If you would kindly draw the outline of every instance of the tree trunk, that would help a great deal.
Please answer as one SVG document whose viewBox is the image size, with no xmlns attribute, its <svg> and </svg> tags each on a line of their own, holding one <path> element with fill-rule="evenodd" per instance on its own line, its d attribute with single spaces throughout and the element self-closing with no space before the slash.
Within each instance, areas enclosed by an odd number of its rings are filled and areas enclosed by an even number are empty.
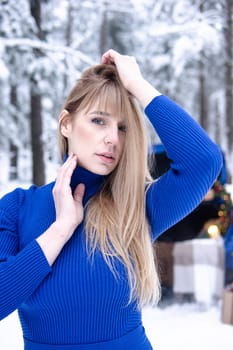
<svg viewBox="0 0 233 350">
<path fill-rule="evenodd" d="M 31 80 L 31 114 L 30 118 L 31 122 L 30 126 L 31 132 L 32 163 L 32 179 L 33 183 L 39 186 L 45 184 L 45 169 L 44 158 L 43 135 L 42 108 L 40 91 L 39 93 L 37 86 L 37 82 L 32 75 Z M 41 29 L 41 9 L 39 0 L 31 0 L 30 3 L 31 9 L 31 13 L 37 25 L 38 31 L 38 38 L 42 40 L 43 36 Z M 34 49 L 35 60 L 40 56 L 40 52 Z"/>
<path fill-rule="evenodd" d="M 107 50 L 108 46 L 108 23 L 107 12 L 107 8 L 108 7 L 104 8 L 102 15 L 101 25 L 100 29 L 100 33 L 99 48 L 100 56 Z"/>
<path fill-rule="evenodd" d="M 44 152 L 42 136 L 43 134 L 42 128 L 41 105 L 41 96 L 33 93 L 33 88 L 31 91 L 31 131 L 32 163 L 32 169 L 33 183 L 39 186 L 45 184 L 45 177 L 44 156 Z"/>
<path fill-rule="evenodd" d="M 68 6 L 67 17 L 67 24 L 65 32 L 66 45 L 69 47 L 71 47 L 72 41 L 73 26 L 74 20 L 74 13 L 73 2 L 70 0 L 69 0 L 67 6 Z"/>
<path fill-rule="evenodd" d="M 206 86 L 205 67 L 205 55 L 204 50 L 201 50 L 200 54 L 199 67 L 199 89 L 200 93 L 199 98 L 200 105 L 199 103 L 200 109 L 200 123 L 204 129 L 208 132 L 208 107 Z M 199 5 L 199 10 L 201 14 L 203 14 L 205 9 L 204 6 L 204 1 L 201 1 Z"/>
<path fill-rule="evenodd" d="M 233 12 L 233 0 L 226 0 L 225 3 L 226 7 L 225 8 L 225 28 L 224 32 L 225 40 L 225 51 L 226 55 L 225 64 L 225 88 L 226 108 L 226 112 L 227 134 L 227 142 L 228 150 L 231 154 L 233 151 L 233 18 L 232 20 Z"/>
<path fill-rule="evenodd" d="M 221 143 L 221 134 L 220 132 L 221 128 L 220 117 L 221 119 L 221 114 L 219 110 L 219 106 L 218 102 L 215 102 L 215 142 L 220 145 Z"/>
<path fill-rule="evenodd" d="M 67 4 L 68 8 L 67 13 L 67 19 L 65 31 L 65 43 L 67 47 L 72 47 L 72 43 L 73 29 L 75 12 L 73 5 L 73 1 L 71 0 L 69 0 Z M 64 94 L 65 92 L 66 94 L 70 84 L 70 80 L 68 74 L 64 74 L 63 80 L 64 86 Z M 67 60 L 65 60 L 64 63 L 66 68 L 66 72 L 69 72 L 69 68 Z"/>
<path fill-rule="evenodd" d="M 18 177 L 18 147 L 12 138 L 10 140 L 10 172 L 9 176 L 10 180 L 16 180 Z M 14 123 L 17 123 L 17 116 L 15 112 L 16 110 L 17 112 L 17 90 L 15 85 L 11 85 L 10 94 L 10 99 L 11 105 L 15 108 L 14 113 Z"/>
<path fill-rule="evenodd" d="M 201 53 L 201 55 L 199 65 L 199 88 L 200 96 L 199 94 L 200 118 L 200 123 L 204 129 L 208 132 L 208 100 L 206 90 L 207 86 L 206 88 L 205 68 L 204 61 L 204 53 Z"/>
</svg>

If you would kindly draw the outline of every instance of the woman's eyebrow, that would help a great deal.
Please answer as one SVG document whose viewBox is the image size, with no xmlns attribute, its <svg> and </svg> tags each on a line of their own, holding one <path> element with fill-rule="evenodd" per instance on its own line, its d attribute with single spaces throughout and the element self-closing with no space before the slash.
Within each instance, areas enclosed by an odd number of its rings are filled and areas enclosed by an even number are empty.
<svg viewBox="0 0 233 350">
<path fill-rule="evenodd" d="M 98 115 L 107 116 L 111 116 L 111 114 L 107 112 L 103 111 L 93 111 L 89 114 L 94 115 Z"/>
<path fill-rule="evenodd" d="M 110 117 L 114 118 L 114 115 L 105 111 L 95 110 L 97 111 L 94 111 L 90 112 L 90 115 L 96 115 L 106 117 Z M 125 118 L 119 118 L 118 121 L 120 123 L 125 123 Z"/>
</svg>

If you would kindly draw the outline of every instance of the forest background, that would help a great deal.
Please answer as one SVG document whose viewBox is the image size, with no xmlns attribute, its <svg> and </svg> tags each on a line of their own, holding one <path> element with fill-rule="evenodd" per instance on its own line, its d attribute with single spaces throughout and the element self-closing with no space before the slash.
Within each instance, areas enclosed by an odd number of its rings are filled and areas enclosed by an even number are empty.
<svg viewBox="0 0 233 350">
<path fill-rule="evenodd" d="M 79 77 L 82 70 L 92 64 L 99 63 L 103 52 L 111 47 L 122 53 L 136 56 L 144 75 L 153 85 L 183 106 L 205 129 L 211 137 L 219 144 L 225 155 L 229 174 L 228 182 L 232 181 L 233 171 L 233 0 L 120 0 L 116 1 L 104 0 L 7 0 L 0 0 L 0 170 L 0 186 L 11 181 L 24 182 L 32 182 L 38 185 L 46 183 L 58 164 L 57 140 L 57 126 L 58 116 L 67 93 Z"/>
</svg>

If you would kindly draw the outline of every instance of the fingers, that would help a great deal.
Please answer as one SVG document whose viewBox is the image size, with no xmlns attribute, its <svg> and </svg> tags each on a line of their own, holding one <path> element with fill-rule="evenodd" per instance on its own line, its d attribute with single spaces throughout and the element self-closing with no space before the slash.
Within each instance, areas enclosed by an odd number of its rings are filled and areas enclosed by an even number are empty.
<svg viewBox="0 0 233 350">
<path fill-rule="evenodd" d="M 105 64 L 114 64 L 117 57 L 121 55 L 116 51 L 112 49 L 111 49 L 109 50 L 102 55 L 102 63 Z"/>
<path fill-rule="evenodd" d="M 123 55 L 112 49 L 110 49 L 102 55 L 102 63 L 105 64 L 116 64 L 118 60 L 123 59 L 121 60 L 128 61 L 135 61 L 136 63 L 136 60 L 134 56 Z"/>
<path fill-rule="evenodd" d="M 83 198 L 85 191 L 85 185 L 81 183 L 76 187 L 76 188 L 74 192 L 74 198 L 76 202 L 82 203 Z"/>
<path fill-rule="evenodd" d="M 74 170 L 77 165 L 77 156 L 73 154 L 71 154 L 66 161 L 61 167 L 58 173 L 57 180 L 56 178 L 55 190 L 58 189 L 63 190 L 67 189 L 70 184 L 71 178 L 72 175 Z"/>
<path fill-rule="evenodd" d="M 102 59 L 102 63 L 107 64 L 113 64 L 116 66 L 120 79 L 124 86 L 131 94 L 137 98 L 140 98 L 142 88 L 138 95 L 138 88 L 144 80 L 142 76 L 140 68 L 134 56 L 122 55 L 116 51 L 111 49 L 103 54 Z"/>
</svg>

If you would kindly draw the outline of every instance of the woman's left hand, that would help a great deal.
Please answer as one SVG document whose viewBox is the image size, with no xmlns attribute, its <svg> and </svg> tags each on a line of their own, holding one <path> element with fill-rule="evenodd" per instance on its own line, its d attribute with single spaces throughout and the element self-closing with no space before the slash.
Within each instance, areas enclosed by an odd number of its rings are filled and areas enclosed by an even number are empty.
<svg viewBox="0 0 233 350">
<path fill-rule="evenodd" d="M 115 64 L 116 67 L 121 80 L 123 84 L 128 91 L 134 95 L 134 88 L 135 84 L 137 84 L 144 80 L 141 73 L 139 66 L 134 56 L 122 55 L 116 51 L 112 49 L 111 49 L 102 55 L 102 63 L 105 64 Z"/>
<path fill-rule="evenodd" d="M 114 64 L 116 67 L 121 81 L 126 89 L 135 97 L 136 97 L 144 109 L 152 99 L 157 96 L 162 94 L 157 90 L 146 80 L 142 77 L 141 71 L 135 57 L 126 55 L 122 55 L 116 51 L 111 49 L 103 54 L 102 59 L 102 64 Z"/>
</svg>

